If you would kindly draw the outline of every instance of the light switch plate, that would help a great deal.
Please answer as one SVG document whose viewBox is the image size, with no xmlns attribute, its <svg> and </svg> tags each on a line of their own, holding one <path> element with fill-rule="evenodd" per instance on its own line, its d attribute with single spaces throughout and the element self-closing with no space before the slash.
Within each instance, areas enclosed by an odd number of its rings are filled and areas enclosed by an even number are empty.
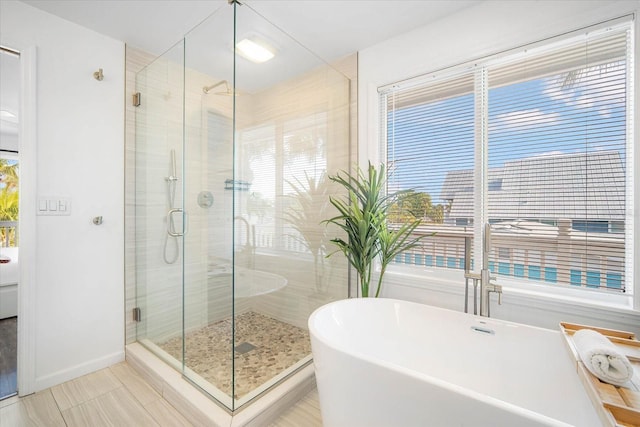
<svg viewBox="0 0 640 427">
<path fill-rule="evenodd" d="M 38 204 L 37 215 L 42 216 L 67 216 L 71 215 L 71 199 L 67 197 L 62 197 L 47 196 L 43 197 L 38 197 Z"/>
</svg>

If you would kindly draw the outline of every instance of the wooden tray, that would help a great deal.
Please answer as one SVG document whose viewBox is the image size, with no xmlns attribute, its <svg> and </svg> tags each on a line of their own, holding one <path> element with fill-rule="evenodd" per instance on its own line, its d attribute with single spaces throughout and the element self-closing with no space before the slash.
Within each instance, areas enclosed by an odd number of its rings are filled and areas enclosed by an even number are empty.
<svg viewBox="0 0 640 427">
<path fill-rule="evenodd" d="M 633 333 L 570 323 L 561 322 L 560 327 L 571 355 L 576 362 L 576 370 L 604 426 L 611 427 L 640 427 L 640 343 Z M 619 387 L 603 382 L 588 371 L 578 354 L 571 336 L 579 329 L 592 329 L 607 337 L 611 342 L 615 344 L 619 351 L 628 357 L 634 368 L 635 374 L 628 387 Z"/>
</svg>

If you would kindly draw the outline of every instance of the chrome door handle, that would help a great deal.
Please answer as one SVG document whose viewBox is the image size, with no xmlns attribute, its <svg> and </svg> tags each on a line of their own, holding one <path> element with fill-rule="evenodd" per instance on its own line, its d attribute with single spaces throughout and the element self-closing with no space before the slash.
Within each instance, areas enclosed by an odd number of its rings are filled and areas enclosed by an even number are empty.
<svg viewBox="0 0 640 427">
<path fill-rule="evenodd" d="M 175 224 L 172 215 L 175 213 L 182 213 L 184 212 L 182 208 L 173 208 L 168 211 L 167 216 L 167 232 L 169 236 L 176 237 L 181 237 L 185 235 L 186 231 L 186 215 L 184 216 L 183 221 L 183 225 L 181 233 L 175 230 Z"/>
</svg>

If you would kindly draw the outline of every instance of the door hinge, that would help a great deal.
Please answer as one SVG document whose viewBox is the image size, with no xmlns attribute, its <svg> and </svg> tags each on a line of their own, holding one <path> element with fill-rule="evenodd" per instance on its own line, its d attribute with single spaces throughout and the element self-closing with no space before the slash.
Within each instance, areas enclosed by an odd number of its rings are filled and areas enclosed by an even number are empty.
<svg viewBox="0 0 640 427">
<path fill-rule="evenodd" d="M 132 309 L 133 319 L 135 322 L 140 322 L 141 320 L 141 310 L 139 307 L 136 307 Z"/>
<path fill-rule="evenodd" d="M 140 106 L 141 102 L 141 93 L 139 92 L 137 92 L 132 95 L 132 102 L 133 106 L 137 107 Z"/>
</svg>

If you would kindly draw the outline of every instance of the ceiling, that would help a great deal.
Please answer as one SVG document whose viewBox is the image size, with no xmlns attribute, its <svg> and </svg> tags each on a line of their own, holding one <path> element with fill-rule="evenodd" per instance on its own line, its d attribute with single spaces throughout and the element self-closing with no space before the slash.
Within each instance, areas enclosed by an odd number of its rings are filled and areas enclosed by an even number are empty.
<svg viewBox="0 0 640 427">
<path fill-rule="evenodd" d="M 400 34 L 442 18 L 479 2 L 477 0 L 247 0 L 246 4 L 277 26 L 283 29 L 303 45 L 324 59 L 329 61 L 363 49 Z M 177 42 L 189 31 L 209 15 L 221 8 L 230 8 L 226 0 L 56 0 L 21 0 L 26 3 L 53 14 L 155 54 L 159 54 Z"/>
</svg>

